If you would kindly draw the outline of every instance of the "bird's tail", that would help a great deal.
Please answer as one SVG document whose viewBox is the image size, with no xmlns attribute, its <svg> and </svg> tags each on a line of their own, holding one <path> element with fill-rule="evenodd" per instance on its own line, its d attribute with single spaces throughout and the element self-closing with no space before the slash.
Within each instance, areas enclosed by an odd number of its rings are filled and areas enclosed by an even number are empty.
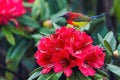
<svg viewBox="0 0 120 80">
<path fill-rule="evenodd" d="M 93 20 L 104 16 L 110 13 L 104 13 L 99 15 L 93 16 L 91 16 L 91 20 L 92 18 Z"/>
</svg>

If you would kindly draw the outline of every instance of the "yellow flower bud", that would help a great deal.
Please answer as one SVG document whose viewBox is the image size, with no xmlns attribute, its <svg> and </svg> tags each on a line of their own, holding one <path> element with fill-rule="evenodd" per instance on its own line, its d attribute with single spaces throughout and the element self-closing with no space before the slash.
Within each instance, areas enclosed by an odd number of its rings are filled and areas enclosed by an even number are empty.
<svg viewBox="0 0 120 80">
<path fill-rule="evenodd" d="M 47 20 L 43 22 L 43 26 L 46 28 L 51 28 L 52 26 L 52 21 L 51 20 Z"/>
<path fill-rule="evenodd" d="M 114 57 L 118 58 L 119 56 L 118 50 L 115 50 L 113 53 Z"/>
</svg>

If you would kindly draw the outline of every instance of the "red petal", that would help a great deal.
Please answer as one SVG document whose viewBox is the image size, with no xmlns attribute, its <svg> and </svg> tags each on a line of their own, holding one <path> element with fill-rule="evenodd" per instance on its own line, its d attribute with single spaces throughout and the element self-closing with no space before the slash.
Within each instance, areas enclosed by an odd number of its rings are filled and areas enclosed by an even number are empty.
<svg viewBox="0 0 120 80">
<path fill-rule="evenodd" d="M 54 67 L 54 72 L 56 72 L 57 73 L 62 71 L 63 69 L 62 65 L 60 64 L 55 64 Z"/>
<path fill-rule="evenodd" d="M 94 76 L 94 75 L 96 72 L 93 68 L 87 65 L 83 64 L 83 65 L 79 67 L 79 70 L 86 76 Z"/>
<path fill-rule="evenodd" d="M 72 75 L 72 69 L 68 67 L 69 68 L 65 68 L 64 70 L 64 74 L 68 77 Z"/>
<path fill-rule="evenodd" d="M 49 73 L 52 68 L 48 68 L 44 67 L 42 70 L 42 74 L 44 74 Z"/>
</svg>

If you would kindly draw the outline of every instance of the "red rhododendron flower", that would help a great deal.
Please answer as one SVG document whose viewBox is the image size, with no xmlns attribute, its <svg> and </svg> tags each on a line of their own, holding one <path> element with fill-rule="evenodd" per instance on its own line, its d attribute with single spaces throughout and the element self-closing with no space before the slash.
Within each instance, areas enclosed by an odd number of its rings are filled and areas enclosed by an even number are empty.
<svg viewBox="0 0 120 80">
<path fill-rule="evenodd" d="M 76 66 L 75 58 L 69 55 L 71 54 L 67 51 L 69 50 L 62 49 L 64 50 L 59 50 L 61 51 L 57 53 L 53 56 L 52 61 L 54 64 L 54 71 L 57 73 L 63 71 L 66 76 L 70 76 L 72 73 L 72 69 L 70 69 Z"/>
<path fill-rule="evenodd" d="M 77 67 L 79 67 L 79 70 L 86 76 L 93 76 L 95 74 L 95 70 L 92 68 L 100 68 L 104 63 L 104 59 L 105 55 L 102 51 L 102 49 L 97 46 L 92 46 L 92 42 L 93 42 L 92 38 L 85 33 L 86 32 L 81 32 L 77 30 L 73 29 L 75 28 L 69 28 L 63 27 L 61 28 L 56 30 L 56 33 L 49 36 L 45 37 L 40 40 L 37 49 L 38 47 L 37 53 L 36 51 L 35 58 L 37 59 L 37 63 L 41 66 L 43 67 L 42 73 L 47 73 L 51 71 L 53 68 L 54 72 L 58 73 L 63 71 L 66 76 L 71 76 L 72 72 L 72 68 Z"/>
<path fill-rule="evenodd" d="M 96 71 L 92 68 L 99 68 L 103 66 L 105 57 L 105 53 L 102 52 L 102 49 L 97 46 L 90 46 L 86 48 L 87 49 L 82 50 L 82 54 L 80 54 L 80 56 L 84 56 L 84 60 L 82 65 L 79 65 L 79 62 L 78 64 L 80 71 L 86 76 L 94 76 L 95 72 Z"/>
<path fill-rule="evenodd" d="M 7 22 L 9 21 L 13 21 L 16 25 L 17 27 L 18 25 L 18 24 L 16 20 L 14 18 L 18 17 L 22 15 L 26 12 L 22 4 L 22 0 L 0 0 L 0 25 L 5 24 L 9 23 Z"/>
</svg>

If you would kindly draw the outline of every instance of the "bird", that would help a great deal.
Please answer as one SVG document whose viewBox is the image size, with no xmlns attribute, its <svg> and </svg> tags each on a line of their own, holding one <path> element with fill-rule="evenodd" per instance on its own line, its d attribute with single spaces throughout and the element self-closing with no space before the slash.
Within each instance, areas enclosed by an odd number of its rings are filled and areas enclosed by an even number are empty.
<svg viewBox="0 0 120 80">
<path fill-rule="evenodd" d="M 67 23 L 77 27 L 81 28 L 85 26 L 91 22 L 92 21 L 103 16 L 107 14 L 108 13 L 99 14 L 101 15 L 92 16 L 90 17 L 85 15 L 81 13 L 73 12 L 66 12 L 60 16 L 58 17 L 62 17 L 66 19 Z"/>
</svg>

